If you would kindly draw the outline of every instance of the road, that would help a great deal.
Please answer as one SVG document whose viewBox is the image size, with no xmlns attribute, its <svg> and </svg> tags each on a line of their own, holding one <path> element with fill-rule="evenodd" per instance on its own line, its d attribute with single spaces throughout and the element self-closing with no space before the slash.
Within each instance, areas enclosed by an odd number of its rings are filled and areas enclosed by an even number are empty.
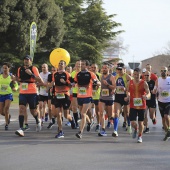
<svg viewBox="0 0 170 170">
<path fill-rule="evenodd" d="M 150 133 L 143 135 L 143 143 L 137 143 L 137 139 L 133 139 L 122 127 L 122 117 L 120 117 L 119 130 L 118 129 L 119 137 L 114 139 L 111 135 L 114 127 L 107 129 L 108 137 L 98 137 L 93 128 L 90 132 L 85 131 L 81 140 L 74 137 L 77 130 L 73 130 L 69 127 L 64 126 L 65 138 L 59 139 L 54 138 L 57 132 L 57 128 L 56 124 L 50 131 L 46 128 L 48 124 L 47 121 L 44 125 L 41 132 L 35 132 L 35 121 L 29 114 L 29 124 L 31 129 L 25 133 L 25 137 L 19 137 L 15 135 L 15 130 L 17 130 L 19 125 L 17 118 L 18 116 L 18 109 L 16 106 L 12 106 L 10 110 L 12 117 L 12 121 L 10 124 L 8 132 L 4 130 L 4 123 L 3 121 L 4 117 L 0 116 L 0 170 L 29 170 L 33 169 L 38 170 L 100 170 L 150 170 L 154 169 L 170 170 L 170 141 L 163 142 L 164 132 L 162 131 L 161 118 L 158 112 L 157 115 L 158 122 L 155 126 L 149 119 Z"/>
</svg>

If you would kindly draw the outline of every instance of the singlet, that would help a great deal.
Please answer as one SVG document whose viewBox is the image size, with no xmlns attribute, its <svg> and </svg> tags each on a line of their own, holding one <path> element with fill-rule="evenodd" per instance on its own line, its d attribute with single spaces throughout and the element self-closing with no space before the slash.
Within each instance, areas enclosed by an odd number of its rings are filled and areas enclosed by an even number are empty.
<svg viewBox="0 0 170 170">
<path fill-rule="evenodd" d="M 10 86 L 10 84 L 12 80 L 11 81 L 11 76 L 10 75 L 6 78 L 3 77 L 3 74 L 1 74 L 0 77 L 0 95 L 12 94 L 12 90 Z M 15 84 L 14 85 L 16 89 L 18 88 L 18 84 L 17 83 Z"/>
<path fill-rule="evenodd" d="M 93 80 L 97 80 L 97 79 L 96 75 L 92 72 L 88 71 L 79 71 L 81 72 L 77 73 L 74 79 L 75 83 L 76 81 L 78 86 L 78 90 L 77 97 L 79 98 L 83 98 L 92 97 L 92 90 Z"/>
<path fill-rule="evenodd" d="M 165 103 L 166 103 L 170 102 L 170 77 L 165 78 L 167 79 L 162 79 L 162 77 L 159 77 L 158 80 L 158 90 L 159 96 L 158 97 L 158 101 Z"/>
<path fill-rule="evenodd" d="M 108 84 L 112 85 L 112 81 L 111 83 L 110 79 L 112 75 L 113 74 L 109 74 L 106 78 L 104 78 L 104 74 L 101 78 L 101 86 L 100 99 L 105 100 L 114 100 L 114 95 L 110 93 L 113 91 L 108 87 L 109 86 L 104 85 L 103 80 L 105 80 L 109 83 Z"/>
<path fill-rule="evenodd" d="M 140 82 L 136 84 L 134 84 L 134 80 L 130 80 L 129 84 L 130 98 L 130 108 L 139 109 L 146 109 L 146 100 L 144 100 L 142 96 L 145 94 L 144 83 L 145 81 L 144 80 L 140 80 Z"/>
<path fill-rule="evenodd" d="M 40 76 L 45 84 L 46 83 L 48 82 L 48 74 L 49 76 L 50 72 L 45 73 L 45 75 L 42 71 L 40 74 Z M 44 96 L 48 96 L 48 92 L 45 90 L 48 89 L 44 86 L 40 86 L 39 93 L 39 94 Z"/>
<path fill-rule="evenodd" d="M 116 75 L 115 77 L 116 83 L 116 94 L 125 94 L 125 89 L 127 86 L 127 82 L 126 75 L 128 74 L 124 73 L 123 76 Z"/>
</svg>

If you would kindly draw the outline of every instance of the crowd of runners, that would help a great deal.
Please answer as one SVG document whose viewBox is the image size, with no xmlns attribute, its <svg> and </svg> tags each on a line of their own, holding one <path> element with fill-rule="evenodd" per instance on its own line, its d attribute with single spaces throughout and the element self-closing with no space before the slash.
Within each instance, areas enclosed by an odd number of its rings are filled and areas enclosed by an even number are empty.
<svg viewBox="0 0 170 170">
<path fill-rule="evenodd" d="M 47 63 L 42 64 L 40 74 L 38 68 L 32 65 L 32 58 L 28 55 L 23 58 L 23 65 L 19 67 L 16 76 L 12 75 L 10 72 L 10 63 L 3 63 L 2 72 L 0 75 L 0 114 L 5 117 L 5 130 L 8 130 L 11 116 L 9 112 L 11 102 L 13 101 L 13 91 L 19 91 L 19 115 L 18 119 L 19 123 L 19 129 L 14 133 L 17 135 L 23 137 L 26 130 L 29 130 L 29 123 L 27 109 L 29 107 L 30 112 L 35 119 L 36 125 L 36 131 L 41 131 L 44 122 L 49 122 L 47 128 L 51 129 L 55 123 L 58 125 L 56 130 L 57 132 L 55 138 L 64 138 L 63 123 L 63 118 L 67 119 L 68 121 L 65 125 L 69 126 L 73 129 L 77 129 L 76 138 L 82 139 L 84 128 L 89 132 L 94 125 L 99 137 L 103 137 L 107 136 L 107 129 L 113 127 L 112 137 L 119 137 L 118 131 L 120 116 L 123 116 L 124 121 L 122 127 L 126 129 L 128 134 L 131 134 L 133 139 L 137 138 L 137 143 L 142 143 L 142 133 L 150 133 L 148 122 L 148 118 L 149 116 L 155 126 L 157 122 L 156 113 L 156 107 L 158 106 L 162 119 L 162 127 L 165 132 L 165 136 L 163 140 L 166 141 L 170 138 L 170 80 L 168 67 L 162 66 L 160 70 L 160 76 L 158 76 L 152 72 L 152 67 L 149 63 L 141 71 L 139 68 L 131 69 L 126 69 L 124 63 L 119 63 L 113 67 L 108 63 L 103 63 L 100 69 L 96 63 L 91 64 L 86 60 L 76 61 L 74 69 L 70 66 L 66 66 L 66 62 L 62 60 L 58 63 L 58 68 L 53 67 L 52 66 L 50 72 Z"/>
</svg>

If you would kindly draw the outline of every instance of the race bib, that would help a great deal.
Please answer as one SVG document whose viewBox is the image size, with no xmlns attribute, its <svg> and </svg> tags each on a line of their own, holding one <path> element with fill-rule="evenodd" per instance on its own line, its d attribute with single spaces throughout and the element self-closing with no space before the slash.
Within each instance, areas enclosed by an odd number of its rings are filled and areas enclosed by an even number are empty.
<svg viewBox="0 0 170 170">
<path fill-rule="evenodd" d="M 119 94 L 125 94 L 125 89 L 124 91 L 125 87 L 123 86 L 117 86 L 116 89 L 116 93 Z"/>
<path fill-rule="evenodd" d="M 169 92 L 167 91 L 163 91 L 160 93 L 162 97 L 168 97 L 169 96 Z"/>
<path fill-rule="evenodd" d="M 21 89 L 24 90 L 28 90 L 28 83 L 22 83 L 21 85 Z"/>
<path fill-rule="evenodd" d="M 102 94 L 101 92 L 102 96 L 109 96 L 109 89 L 102 89 Z"/>
<path fill-rule="evenodd" d="M 82 95 L 86 95 L 87 93 L 87 89 L 84 87 L 80 87 L 79 90 L 79 94 Z"/>
<path fill-rule="evenodd" d="M 142 98 L 133 98 L 133 102 L 134 106 L 142 106 L 143 105 Z"/>
<path fill-rule="evenodd" d="M 6 92 L 8 87 L 8 85 L 3 85 L 2 83 L 1 88 L 1 90 L 2 92 Z"/>
<path fill-rule="evenodd" d="M 46 88 L 45 86 L 41 86 L 41 87 L 44 91 Z"/>
<path fill-rule="evenodd" d="M 63 93 L 57 93 L 56 96 L 57 99 L 64 99 L 65 98 L 65 94 Z"/>
</svg>

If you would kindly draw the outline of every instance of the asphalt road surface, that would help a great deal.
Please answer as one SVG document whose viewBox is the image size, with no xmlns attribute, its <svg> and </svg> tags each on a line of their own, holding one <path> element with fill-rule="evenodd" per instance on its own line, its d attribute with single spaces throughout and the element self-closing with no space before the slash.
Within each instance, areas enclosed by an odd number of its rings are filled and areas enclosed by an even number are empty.
<svg viewBox="0 0 170 170">
<path fill-rule="evenodd" d="M 49 122 L 45 122 L 41 132 L 35 132 L 35 121 L 29 113 L 29 122 L 30 130 L 25 133 L 25 137 L 16 136 L 15 133 L 19 126 L 18 120 L 18 109 L 16 106 L 12 106 L 10 110 L 12 117 L 12 121 L 9 126 L 9 131 L 4 131 L 4 117 L 0 116 L 0 170 L 61 170 L 132 170 L 170 170 L 170 141 L 164 142 L 163 140 L 164 136 L 164 132 L 162 129 L 161 118 L 159 112 L 157 112 L 157 117 L 158 121 L 156 125 L 153 125 L 151 120 L 149 120 L 150 134 L 143 134 L 143 143 L 137 143 L 137 139 L 133 139 L 122 127 L 123 118 L 120 117 L 119 127 L 118 132 L 120 137 L 114 138 L 112 137 L 113 127 L 107 130 L 108 137 L 99 137 L 95 131 L 95 125 L 90 132 L 84 131 L 83 137 L 81 140 L 76 138 L 75 133 L 79 130 L 74 130 L 69 127 L 65 126 L 66 120 L 63 123 L 65 137 L 61 139 L 54 138 L 57 133 L 57 128 L 56 124 L 50 131 L 47 128 Z"/>
</svg>

